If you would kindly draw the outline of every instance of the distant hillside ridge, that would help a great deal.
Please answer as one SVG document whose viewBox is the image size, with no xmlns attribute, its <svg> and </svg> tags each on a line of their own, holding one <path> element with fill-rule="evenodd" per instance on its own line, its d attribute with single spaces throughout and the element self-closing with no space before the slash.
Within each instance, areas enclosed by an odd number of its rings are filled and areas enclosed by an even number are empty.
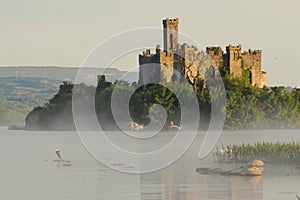
<svg viewBox="0 0 300 200">
<path fill-rule="evenodd" d="M 78 67 L 69 67 L 47 66 L 4 66 L 0 68 L 0 78 L 7 77 L 14 77 L 19 78 L 17 77 L 30 78 L 45 78 L 55 80 L 67 81 L 74 82 L 77 73 L 80 68 Z M 84 68 L 89 75 L 89 79 L 97 81 L 97 75 L 105 74 L 108 80 L 113 82 L 119 79 L 125 80 L 131 82 L 137 81 L 138 77 L 138 72 L 132 72 L 122 71 L 116 68 L 111 68 L 91 67 L 89 68 Z M 125 73 L 127 76 L 122 77 Z"/>
<path fill-rule="evenodd" d="M 27 114 L 35 107 L 44 105 L 53 95 L 57 93 L 59 85 L 63 82 L 59 80 L 54 80 L 45 78 L 17 77 L 0 77 L 0 126 L 7 126 L 14 125 L 21 126 L 24 124 L 24 120 Z"/>
</svg>

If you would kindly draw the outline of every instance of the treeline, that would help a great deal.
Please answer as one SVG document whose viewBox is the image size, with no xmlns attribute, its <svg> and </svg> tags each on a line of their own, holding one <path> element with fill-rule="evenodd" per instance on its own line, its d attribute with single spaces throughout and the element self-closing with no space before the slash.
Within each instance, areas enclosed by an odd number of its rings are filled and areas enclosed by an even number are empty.
<svg viewBox="0 0 300 200">
<path fill-rule="evenodd" d="M 27 116 L 25 120 L 25 129 L 30 130 L 74 130 L 75 126 L 73 121 L 72 110 L 72 96 L 73 84 L 67 82 L 63 82 L 63 85 L 60 85 L 60 88 L 57 94 L 52 98 L 43 106 L 39 106 L 34 108 Z"/>
<path fill-rule="evenodd" d="M 88 86 L 80 85 L 79 94 L 86 99 L 95 98 L 95 107 L 98 119 L 103 129 L 113 130 L 118 129 L 115 122 L 111 109 L 111 99 L 113 91 L 117 88 L 125 94 L 133 93 L 129 102 L 129 112 L 132 119 L 139 124 L 147 125 L 152 120 L 156 120 L 157 124 L 164 122 L 161 117 L 164 113 L 159 109 L 155 109 L 152 105 L 159 104 L 165 108 L 167 120 L 163 126 L 168 127 L 171 122 L 180 125 L 181 117 L 181 110 L 196 109 L 190 106 L 193 98 L 196 98 L 199 104 L 200 114 L 200 128 L 204 129 L 208 126 L 211 116 L 211 99 L 216 97 L 211 97 L 208 89 L 204 86 L 203 82 L 199 81 L 199 86 L 197 92 L 193 93 L 188 92 L 188 88 L 186 84 L 170 83 L 166 87 L 156 84 L 152 84 L 141 87 L 123 81 L 112 83 L 105 82 L 98 85 L 95 96 L 95 88 Z M 258 88 L 250 84 L 250 71 L 244 70 L 241 78 L 235 78 L 222 68 L 220 70 L 226 91 L 226 118 L 224 128 L 229 129 L 281 128 L 300 128 L 300 88 L 295 88 L 291 91 L 287 91 L 285 87 L 270 87 Z M 44 106 L 35 108 L 26 118 L 26 129 L 52 130 L 71 130 L 75 128 L 72 116 L 72 93 L 73 85 L 65 82 L 60 88 L 59 92 Z M 174 89 L 176 94 L 184 98 L 184 104 L 180 104 L 174 92 Z M 225 108 L 219 108 L 224 112 Z M 190 120 L 193 120 L 193 116 L 190 116 Z M 122 98 L 118 99 L 121 103 Z"/>
<path fill-rule="evenodd" d="M 221 68 L 220 71 L 222 75 L 226 91 L 226 99 L 227 97 L 225 129 L 243 129 L 266 128 L 300 128 L 300 89 L 295 87 L 292 91 L 288 91 L 285 87 L 281 86 L 258 88 L 250 84 L 250 70 L 243 70 L 241 78 L 235 78 L 225 70 Z"/>
</svg>

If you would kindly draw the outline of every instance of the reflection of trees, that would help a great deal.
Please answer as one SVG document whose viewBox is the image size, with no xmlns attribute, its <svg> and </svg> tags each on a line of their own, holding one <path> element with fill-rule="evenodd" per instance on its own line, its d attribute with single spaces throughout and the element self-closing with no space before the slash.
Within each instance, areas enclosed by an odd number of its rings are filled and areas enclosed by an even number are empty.
<svg viewBox="0 0 300 200">
<path fill-rule="evenodd" d="M 208 175 L 195 174 L 194 166 L 199 166 L 199 161 L 191 159 L 191 155 L 195 153 L 192 148 L 182 158 L 172 165 L 160 171 L 149 174 L 145 174 L 141 175 L 141 195 L 142 199 L 151 199 L 154 194 L 157 199 L 179 200 L 218 199 L 236 200 L 241 199 L 248 199 L 263 200 L 263 186 L 262 177 L 246 177 L 234 176 Z M 212 165 L 209 160 L 205 160 L 206 165 Z"/>
<path fill-rule="evenodd" d="M 263 185 L 261 177 L 246 177 L 232 176 L 230 181 L 231 183 L 231 199 L 233 200 L 237 200 L 241 198 L 239 197 L 246 197 L 252 199 L 258 200 L 263 199 Z"/>
</svg>

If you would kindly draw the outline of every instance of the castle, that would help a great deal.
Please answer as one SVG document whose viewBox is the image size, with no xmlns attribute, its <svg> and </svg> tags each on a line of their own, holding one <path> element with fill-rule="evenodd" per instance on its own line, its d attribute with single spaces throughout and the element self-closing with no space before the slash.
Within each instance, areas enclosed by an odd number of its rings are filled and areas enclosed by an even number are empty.
<svg viewBox="0 0 300 200">
<path fill-rule="evenodd" d="M 177 81 L 181 82 L 183 78 L 189 81 L 194 86 L 195 90 L 201 82 L 205 81 L 206 72 L 210 69 L 218 69 L 222 66 L 225 66 L 234 77 L 241 77 L 242 75 L 243 68 L 249 70 L 250 74 L 250 80 L 251 84 L 261 88 L 266 85 L 266 72 L 261 71 L 261 66 L 262 54 L 261 50 L 250 50 L 242 52 L 242 45 L 234 46 L 230 45 L 226 47 L 226 52 L 223 52 L 221 47 L 207 47 L 206 52 L 200 51 L 195 46 L 186 44 L 178 44 L 178 30 L 179 18 L 173 19 L 166 18 L 163 22 L 163 49 L 160 48 L 160 45 L 157 45 L 155 53 L 151 53 L 150 49 L 145 50 L 142 55 L 139 55 L 139 85 L 143 85 L 145 83 L 159 83 L 163 78 L 166 82 Z"/>
</svg>

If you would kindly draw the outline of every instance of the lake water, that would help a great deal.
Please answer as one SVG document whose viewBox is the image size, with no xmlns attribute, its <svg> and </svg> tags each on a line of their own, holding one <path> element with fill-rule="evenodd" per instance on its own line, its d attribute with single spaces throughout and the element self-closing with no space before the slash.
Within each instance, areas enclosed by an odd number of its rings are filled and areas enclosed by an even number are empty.
<svg viewBox="0 0 300 200">
<path fill-rule="evenodd" d="M 75 132 L 41 132 L 9 131 L 4 128 L 0 128 L 0 199 L 15 200 L 53 200 L 83 200 L 140 200 L 156 200 L 165 199 L 169 200 L 230 199 L 238 200 L 243 199 L 292 199 L 296 199 L 296 194 L 300 194 L 300 168 L 295 164 L 267 165 L 262 177 L 247 177 L 212 175 L 201 175 L 194 170 L 199 167 L 219 167 L 213 160 L 211 155 L 203 160 L 197 158 L 199 147 L 204 135 L 199 133 L 190 149 L 177 161 L 172 165 L 159 171 L 147 174 L 137 175 L 118 172 L 104 166 L 94 159 L 84 148 Z M 300 142 L 300 130 L 261 130 L 257 131 L 224 131 L 218 144 L 251 143 L 258 141 L 283 141 L 287 142 L 294 141 Z M 57 146 L 62 150 L 64 158 L 72 162 L 72 166 L 62 166 L 57 162 L 52 161 L 57 159 L 54 150 Z M 122 143 L 123 136 L 119 133 L 109 133 L 111 137 Z M 237 167 L 224 164 L 220 167 L 226 168 Z"/>
</svg>

